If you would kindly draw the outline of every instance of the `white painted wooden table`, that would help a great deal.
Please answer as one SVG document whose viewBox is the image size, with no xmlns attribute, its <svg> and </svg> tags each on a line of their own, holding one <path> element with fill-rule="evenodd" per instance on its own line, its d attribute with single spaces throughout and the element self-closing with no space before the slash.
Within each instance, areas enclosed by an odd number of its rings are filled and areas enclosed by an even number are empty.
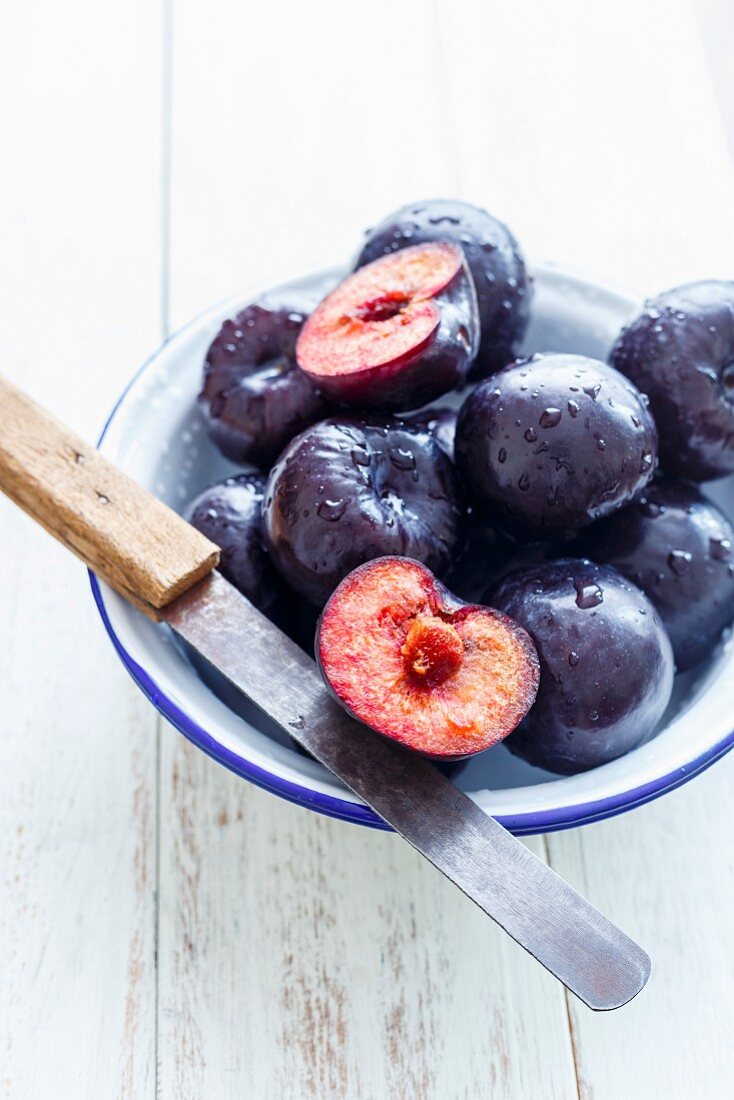
<svg viewBox="0 0 734 1100">
<path fill-rule="evenodd" d="M 602 824 L 529 843 L 650 950 L 656 964 L 650 986 L 629 1008 L 605 1017 L 588 1013 L 398 839 L 310 815 L 249 786 L 203 756 L 158 719 L 119 666 L 95 615 L 83 570 L 6 502 L 0 500 L 0 1081 L 6 1097 L 295 1098 L 715 1098 L 732 1096 L 734 960 L 734 756 L 654 805 Z M 698 276 L 733 276 L 734 212 L 726 147 L 692 7 L 686 0 L 619 0 L 615 5 L 467 0 L 246 5 L 228 0 L 126 0 L 125 4 L 44 3 L 5 5 L 1 19 L 0 318 L 2 369 L 91 438 L 131 372 L 168 332 L 213 301 L 254 280 L 273 281 L 349 257 L 363 227 L 404 201 L 441 194 L 478 201 L 508 220 L 528 251 L 649 292 Z"/>
</svg>

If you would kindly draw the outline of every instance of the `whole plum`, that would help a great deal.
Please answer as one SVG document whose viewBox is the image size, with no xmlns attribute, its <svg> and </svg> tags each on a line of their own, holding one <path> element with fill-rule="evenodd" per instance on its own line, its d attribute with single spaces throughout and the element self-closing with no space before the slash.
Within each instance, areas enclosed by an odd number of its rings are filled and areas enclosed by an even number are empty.
<svg viewBox="0 0 734 1100">
<path fill-rule="evenodd" d="M 648 395 L 660 436 L 660 460 L 664 471 L 689 480 L 703 481 L 734 472 L 734 282 L 711 280 L 691 284 L 668 291 L 647 302 L 642 313 L 623 330 L 611 353 L 611 363 Z"/>
<path fill-rule="evenodd" d="M 296 364 L 295 345 L 305 319 L 333 285 L 334 279 L 317 276 L 270 291 L 225 322 L 207 351 L 199 401 L 212 439 L 225 456 L 236 462 L 251 463 L 267 469 L 292 437 L 327 414 L 327 402 Z"/>
<path fill-rule="evenodd" d="M 540 684 L 536 702 L 527 717 L 506 742 L 510 750 L 529 762 L 561 774 L 575 774 L 610 761 L 636 747 L 655 730 L 669 702 L 673 685 L 674 661 L 670 642 L 657 612 L 644 593 L 611 568 L 583 560 L 563 559 L 520 570 L 504 580 L 491 594 L 491 604 L 521 624 L 533 638 L 540 658 Z"/>
<path fill-rule="evenodd" d="M 368 420 L 346 417 L 328 419 L 306 430 L 289 444 L 270 473 L 263 510 L 265 538 L 273 560 L 288 583 L 313 604 L 322 606 L 345 575 L 358 565 L 377 557 L 392 555 L 415 558 L 440 575 L 446 571 L 456 544 L 462 511 L 458 481 L 452 464 L 429 432 L 385 417 Z"/>
<path fill-rule="evenodd" d="M 243 474 L 213 484 L 192 500 L 184 513 L 190 523 L 221 548 L 219 571 L 262 612 L 283 628 L 290 620 L 289 605 L 292 601 L 282 580 L 272 564 L 264 544 L 261 512 L 265 485 L 265 478 L 258 474 Z"/>
<path fill-rule="evenodd" d="M 478 300 L 481 331 L 480 349 L 470 375 L 474 379 L 485 377 L 514 359 L 529 320 L 533 285 L 527 273 L 525 262 L 516 239 L 505 225 L 481 208 L 454 200 L 429 200 L 405 206 L 387 217 L 368 233 L 354 266 L 359 268 L 381 256 L 422 242 L 448 240 L 461 244 L 474 281 Z"/>
<path fill-rule="evenodd" d="M 457 467 L 472 495 L 510 530 L 540 540 L 569 535 L 626 504 L 653 476 L 657 450 L 657 432 L 645 399 L 625 377 L 605 363 L 579 355 L 548 353 L 517 362 L 477 386 L 461 407 L 457 424 L 455 446 Z"/>
<path fill-rule="evenodd" d="M 670 636 L 678 670 L 691 669 L 710 653 L 724 629 L 734 619 L 734 529 L 722 512 L 693 486 L 667 477 L 662 477 L 651 483 L 638 498 L 613 517 L 594 525 L 581 537 L 580 548 L 594 561 L 611 565 L 642 589 L 655 605 Z"/>
</svg>

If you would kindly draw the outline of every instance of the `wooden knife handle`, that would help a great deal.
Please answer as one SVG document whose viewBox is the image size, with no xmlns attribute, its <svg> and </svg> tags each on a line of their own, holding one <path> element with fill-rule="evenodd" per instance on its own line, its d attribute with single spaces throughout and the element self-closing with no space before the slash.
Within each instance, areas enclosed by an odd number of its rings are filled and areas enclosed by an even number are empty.
<svg viewBox="0 0 734 1100">
<path fill-rule="evenodd" d="M 177 514 L 112 465 L 92 447 L 74 435 L 27 396 L 0 376 L 0 489 L 125 598 L 156 619 L 157 612 L 210 572 L 218 564 L 219 549 Z"/>
</svg>

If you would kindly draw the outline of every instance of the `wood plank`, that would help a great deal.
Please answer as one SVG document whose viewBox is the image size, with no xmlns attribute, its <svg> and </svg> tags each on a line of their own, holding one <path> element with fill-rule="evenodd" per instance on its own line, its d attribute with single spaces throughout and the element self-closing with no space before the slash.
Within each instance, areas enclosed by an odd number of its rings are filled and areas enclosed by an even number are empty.
<svg viewBox="0 0 734 1100">
<path fill-rule="evenodd" d="M 0 631 L 2 768 L 0 772 L 0 973 L 0 1078 L 3 1096 L 143 1096 L 154 1094 L 155 986 L 154 982 L 156 763 L 155 720 L 143 699 L 123 675 L 93 607 L 84 569 L 4 498 L 0 502 L 0 536 L 4 565 L 0 580 Z M 138 0 L 112 10 L 84 0 L 66 4 L 5 7 L 2 17 L 3 201 L 0 206 L 2 370 L 89 439 L 95 437 L 121 385 L 159 338 L 159 18 L 157 10 Z"/>
<path fill-rule="evenodd" d="M 160 1097 L 313 1097 L 536 1097 L 539 1080 L 547 1098 L 576 1095 L 564 999 L 559 987 L 450 886 L 396 839 L 320 818 L 261 793 L 223 771 L 168 731 L 161 742 Z M 206 8 L 181 0 L 174 13 L 171 246 L 171 315 L 176 326 L 210 302 L 260 278 L 264 284 L 351 257 L 366 224 L 411 198 L 456 192 L 458 179 L 439 65 L 440 44 L 432 11 L 417 0 L 396 6 L 380 0 L 357 25 L 340 4 L 323 4 L 315 26 L 313 8 L 235 8 L 218 0 Z M 242 48 L 246 62 L 221 65 L 224 34 L 234 55 Z"/>
<path fill-rule="evenodd" d="M 569 1040 L 559 986 L 448 883 L 397 838 L 316 816 L 248 786 L 170 732 L 162 740 L 160 996 L 160 1095 L 164 1098 L 252 1095 L 260 1100 L 346 1098 L 535 1097 L 566 1098 L 576 1095 Z M 542 854 L 542 841 L 535 840 L 532 849 Z"/>
<path fill-rule="evenodd" d="M 694 0 L 694 7 L 699 23 L 703 43 L 710 68 L 719 108 L 728 138 L 730 152 L 734 155 L 734 73 L 731 66 L 731 57 L 734 50 L 734 28 L 732 24 L 730 6 L 727 0 Z"/>
<path fill-rule="evenodd" d="M 734 808 L 734 757 L 729 756 L 685 787 L 652 804 L 615 819 L 566 834 L 548 837 L 553 867 L 596 902 L 651 953 L 653 968 L 649 985 L 625 1010 L 596 1017 L 570 996 L 569 1003 L 582 1100 L 617 1100 L 621 1097 L 722 1097 L 730 1095 L 734 1041 L 731 1028 L 731 993 L 734 983 L 734 960 L 731 913 L 734 896 L 734 852 L 728 840 Z"/>
<path fill-rule="evenodd" d="M 652 293 L 698 277 L 731 277 L 732 175 L 731 166 L 690 0 L 669 0 L 663 19 L 657 0 L 619 0 L 603 17 L 595 5 L 579 0 L 546 6 L 525 0 L 512 4 L 437 1 L 446 92 L 462 197 L 484 204 L 508 221 L 531 256 L 578 268 L 600 279 Z M 481 104 L 481 131 L 472 104 Z"/>
<path fill-rule="evenodd" d="M 400 6 L 379 0 L 362 16 L 347 13 L 337 0 L 328 0 L 316 11 L 307 5 L 237 7 L 220 0 L 203 9 L 192 0 L 182 0 L 176 5 L 174 30 L 171 296 L 173 327 L 181 325 L 205 306 L 261 279 L 263 285 L 350 259 L 358 250 L 363 230 L 392 209 L 413 197 L 449 194 L 456 190 L 456 164 L 446 152 L 449 139 L 443 89 L 437 80 L 438 50 L 434 23 L 422 0 L 403 0 Z"/>
<path fill-rule="evenodd" d="M 484 192 L 490 205 L 503 210 L 531 251 L 637 288 L 642 295 L 700 277 L 730 276 L 734 239 L 730 165 L 690 4 L 677 0 L 667 5 L 664 20 L 656 3 L 622 1 L 602 19 L 595 7 L 573 0 L 561 6 L 472 7 L 473 35 L 464 34 L 461 13 L 440 6 L 447 73 L 445 84 L 454 94 L 452 119 L 458 131 L 462 188 L 467 196 Z M 595 1016 L 568 997 L 580 1094 L 584 1098 L 725 1096 L 730 1090 L 726 1066 L 732 1055 L 729 1003 L 732 975 L 729 913 L 734 895 L 734 864 L 714 836 L 729 834 L 733 760 L 726 760 L 684 790 L 617 820 L 579 831 L 548 836 L 552 865 L 649 950 L 654 960 L 650 986 L 627 1008 L 608 1016 Z M 488 141 L 470 146 L 472 120 L 461 109 L 468 96 L 486 104 Z M 509 74 L 506 58 L 515 58 L 516 77 Z M 511 158 L 512 172 L 498 155 Z"/>
</svg>

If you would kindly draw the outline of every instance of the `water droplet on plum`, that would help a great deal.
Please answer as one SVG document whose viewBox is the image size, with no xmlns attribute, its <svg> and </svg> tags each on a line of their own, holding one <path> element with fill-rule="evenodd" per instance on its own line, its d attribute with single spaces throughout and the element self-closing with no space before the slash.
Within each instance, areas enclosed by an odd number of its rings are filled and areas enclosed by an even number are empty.
<svg viewBox="0 0 734 1100">
<path fill-rule="evenodd" d="M 709 543 L 711 556 L 714 560 L 721 561 L 728 561 L 731 555 L 732 545 L 730 540 L 724 537 L 712 537 Z"/>
<path fill-rule="evenodd" d="M 574 580 L 574 586 L 576 590 L 576 604 L 580 609 L 589 610 L 600 605 L 603 601 L 603 592 L 600 586 L 596 582 L 586 583 L 580 579 Z"/>
<path fill-rule="evenodd" d="M 553 428 L 559 424 L 562 417 L 562 413 L 560 409 L 553 407 L 547 407 L 542 413 L 539 420 L 541 427 L 548 429 Z"/>
<path fill-rule="evenodd" d="M 665 510 L 663 506 L 644 497 L 639 500 L 639 504 L 641 513 L 650 518 L 657 518 L 663 514 Z"/>
<path fill-rule="evenodd" d="M 390 449 L 388 453 L 390 461 L 397 469 L 404 470 L 414 470 L 416 466 L 416 460 L 412 450 L 405 448 L 398 447 Z"/>
<path fill-rule="evenodd" d="M 673 549 L 668 555 L 668 564 L 672 572 L 678 576 L 684 576 L 689 570 L 693 560 L 693 556 L 690 552 L 678 549 Z"/>
</svg>

